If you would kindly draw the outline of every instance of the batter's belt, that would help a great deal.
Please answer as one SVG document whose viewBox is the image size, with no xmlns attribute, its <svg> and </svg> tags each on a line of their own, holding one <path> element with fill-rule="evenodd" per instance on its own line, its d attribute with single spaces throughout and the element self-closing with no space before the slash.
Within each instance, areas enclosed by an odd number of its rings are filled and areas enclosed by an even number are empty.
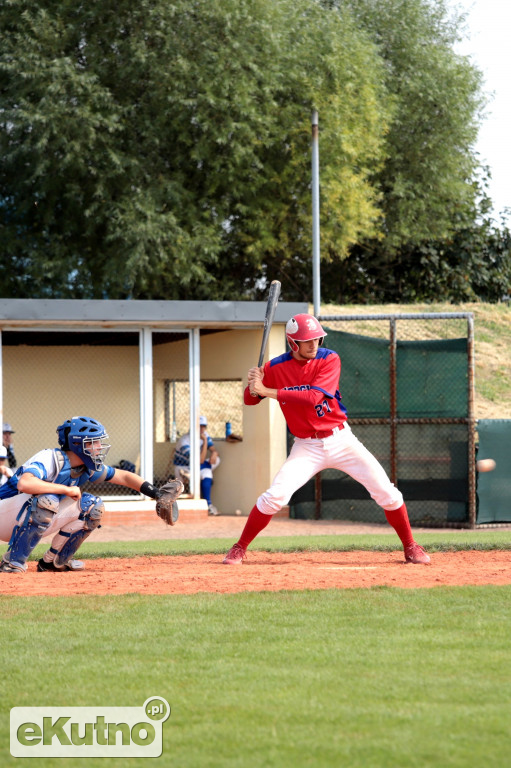
<svg viewBox="0 0 511 768">
<path fill-rule="evenodd" d="M 342 423 L 330 430 L 319 431 L 312 433 L 309 437 L 309 439 L 323 439 L 329 437 L 333 435 L 344 428 L 344 424 Z"/>
</svg>

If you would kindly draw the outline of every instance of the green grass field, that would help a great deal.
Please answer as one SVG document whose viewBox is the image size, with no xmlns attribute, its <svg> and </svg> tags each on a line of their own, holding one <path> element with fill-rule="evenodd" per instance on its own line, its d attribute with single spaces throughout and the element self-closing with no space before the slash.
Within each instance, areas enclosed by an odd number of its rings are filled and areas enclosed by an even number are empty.
<svg viewBox="0 0 511 768">
<path fill-rule="evenodd" d="M 224 554 L 233 543 L 233 539 L 176 539 L 118 542 L 96 542 L 91 538 L 85 542 L 80 551 L 80 555 L 88 559 L 111 557 L 133 557 L 143 555 L 161 555 Z M 354 551 L 359 550 L 394 551 L 400 548 L 399 541 L 394 535 L 382 534 L 365 534 L 357 535 L 346 535 L 291 536 L 279 537 L 259 537 L 251 549 L 270 552 L 330 551 Z M 511 529 L 502 529 L 496 528 L 476 530 L 449 530 L 421 533 L 417 537 L 420 543 L 428 548 L 428 552 L 443 551 L 511 549 Z M 36 547 L 30 559 L 34 560 L 39 558 L 47 548 L 47 543 L 43 542 Z"/>
<path fill-rule="evenodd" d="M 510 586 L 405 590 L 389 588 L 219 595 L 81 597 L 77 598 L 0 598 L 3 633 L 0 652 L 3 673 L 0 757 L 2 765 L 72 766 L 77 761 L 65 758 L 17 760 L 9 755 L 9 709 L 14 706 L 139 706 L 150 696 L 162 696 L 170 702 L 173 712 L 163 727 L 164 745 L 159 764 L 184 768 L 332 767 L 371 768 L 430 766 L 439 768 L 507 765 L 511 746 L 509 723 L 511 709 Z M 226 540 L 84 544 L 85 557 L 155 553 L 214 552 L 224 552 Z M 385 535 L 366 537 L 321 537 L 260 540 L 257 549 L 283 550 L 336 548 L 396 548 Z M 458 548 L 511 548 L 511 531 L 489 530 L 424 534 L 421 538 L 431 551 Z M 147 759 L 96 758 L 82 761 L 88 766 L 146 766 Z"/>
</svg>

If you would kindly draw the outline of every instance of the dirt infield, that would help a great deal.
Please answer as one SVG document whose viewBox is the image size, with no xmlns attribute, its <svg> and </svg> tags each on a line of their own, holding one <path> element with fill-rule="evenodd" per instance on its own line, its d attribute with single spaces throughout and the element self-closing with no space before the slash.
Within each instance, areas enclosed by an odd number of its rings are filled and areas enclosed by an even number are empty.
<svg viewBox="0 0 511 768">
<path fill-rule="evenodd" d="M 87 560 L 87 541 L 80 553 L 86 565 L 86 571 L 71 573 L 37 573 L 35 562 L 31 561 L 27 574 L 0 574 L 0 595 L 37 596 L 101 595 L 134 593 L 151 594 L 235 593 L 249 591 L 267 591 L 392 586 L 404 588 L 431 587 L 443 585 L 511 584 L 511 551 L 482 552 L 473 550 L 448 553 L 433 553 L 430 566 L 406 565 L 394 530 L 388 525 L 351 523 L 343 521 L 318 521 L 275 519 L 259 536 L 308 536 L 344 534 L 387 534 L 396 541 L 396 552 L 340 552 L 272 553 L 257 551 L 257 540 L 252 545 L 246 562 L 241 566 L 226 566 L 222 564 L 222 555 L 160 556 Z M 242 517 L 222 516 L 195 523 L 189 522 L 170 527 L 157 519 L 153 522 L 134 525 L 106 525 L 93 533 L 96 542 L 175 539 L 226 538 L 226 551 L 237 539 L 245 522 Z M 465 531 L 462 536 L 469 541 L 477 532 Z M 430 529 L 413 530 L 420 544 L 422 532 Z"/>
<path fill-rule="evenodd" d="M 405 588 L 432 587 L 443 585 L 502 585 L 511 583 L 511 551 L 434 553 L 430 566 L 405 565 L 402 552 L 351 552 L 271 553 L 253 551 L 243 566 L 224 566 L 220 555 L 173 556 L 101 559 L 86 561 L 86 571 L 71 573 L 37 573 L 35 562 L 30 562 L 27 574 L 0 574 L 0 594 L 23 596 L 65 596 L 90 594 L 99 595 L 134 593 L 158 595 L 163 594 L 227 593 L 286 590 L 368 588 L 382 585 Z"/>
</svg>

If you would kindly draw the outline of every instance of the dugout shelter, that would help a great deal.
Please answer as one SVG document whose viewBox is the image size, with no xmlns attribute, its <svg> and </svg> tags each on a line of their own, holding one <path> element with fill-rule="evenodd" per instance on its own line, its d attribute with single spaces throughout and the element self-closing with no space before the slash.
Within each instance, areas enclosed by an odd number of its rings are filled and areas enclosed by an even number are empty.
<svg viewBox="0 0 511 768">
<path fill-rule="evenodd" d="M 203 412 L 208 418 L 208 429 L 221 456 L 221 464 L 215 472 L 214 501 L 223 514 L 248 513 L 260 491 L 266 487 L 286 457 L 286 431 L 275 400 L 265 408 L 243 408 L 242 396 L 247 370 L 258 362 L 266 303 L 262 302 L 134 301 L 11 299 L 0 302 L 0 408 L 4 420 L 13 425 L 15 453 L 19 464 L 40 449 L 57 446 L 56 426 L 72 415 L 90 415 L 105 424 L 112 445 L 106 461 L 113 465 L 133 466 L 145 479 L 160 483 L 170 475 L 170 461 L 176 440 L 192 427 L 192 475 L 189 489 L 197 507 L 200 496 L 199 485 L 198 418 Z M 265 359 L 285 352 L 285 324 L 291 315 L 307 311 L 307 304 L 281 301 L 277 308 Z M 105 498 L 107 510 L 142 510 L 155 504 L 136 494 L 126 495 L 126 489 L 107 484 L 96 491 Z M 226 422 L 230 423 L 232 432 L 245 438 L 240 443 L 226 442 Z"/>
</svg>

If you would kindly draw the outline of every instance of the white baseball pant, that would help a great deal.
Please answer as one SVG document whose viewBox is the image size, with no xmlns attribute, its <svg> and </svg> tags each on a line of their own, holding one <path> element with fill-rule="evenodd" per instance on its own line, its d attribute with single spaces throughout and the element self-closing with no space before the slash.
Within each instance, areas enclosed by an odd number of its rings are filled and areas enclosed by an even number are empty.
<svg viewBox="0 0 511 768">
<path fill-rule="evenodd" d="M 256 503 L 259 510 L 264 514 L 273 515 L 288 503 L 293 493 L 320 471 L 329 468 L 335 468 L 345 473 L 363 485 L 377 504 L 384 509 L 390 511 L 398 509 L 403 503 L 403 496 L 390 480 L 385 470 L 379 462 L 352 432 L 350 427 L 346 422 L 343 429 L 335 429 L 333 435 L 323 439 L 306 438 L 296 438 L 289 456 L 275 477 L 270 488 L 260 495 Z"/>
<path fill-rule="evenodd" d="M 17 516 L 21 509 L 24 503 L 30 499 L 31 495 L 21 493 L 9 498 L 0 500 L 0 540 L 9 542 L 13 530 L 17 522 Z M 61 497 L 58 511 L 54 516 L 49 526 L 45 531 L 42 538 L 56 534 L 61 530 L 68 531 L 68 526 L 78 520 L 81 510 L 78 502 L 68 497 Z M 72 525 L 69 531 L 73 529 Z"/>
</svg>

